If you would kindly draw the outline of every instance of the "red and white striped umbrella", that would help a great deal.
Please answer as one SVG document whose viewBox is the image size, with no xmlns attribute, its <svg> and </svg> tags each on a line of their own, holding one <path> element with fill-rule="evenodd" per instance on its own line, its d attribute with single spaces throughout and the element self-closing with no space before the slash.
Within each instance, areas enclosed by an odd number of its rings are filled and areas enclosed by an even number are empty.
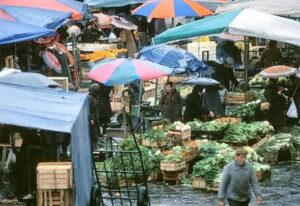
<svg viewBox="0 0 300 206">
<path fill-rule="evenodd" d="M 282 65 L 278 65 L 280 66 L 274 66 L 267 68 L 260 72 L 260 76 L 264 77 L 265 78 L 272 78 L 287 77 L 291 76 L 297 73 L 297 69 L 295 68 L 290 67 Z"/>
</svg>

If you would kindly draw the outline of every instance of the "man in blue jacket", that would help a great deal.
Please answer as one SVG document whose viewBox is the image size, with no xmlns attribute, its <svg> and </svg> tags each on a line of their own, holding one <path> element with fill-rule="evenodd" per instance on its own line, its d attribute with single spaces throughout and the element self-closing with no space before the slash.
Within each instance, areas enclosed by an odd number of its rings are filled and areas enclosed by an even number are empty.
<svg viewBox="0 0 300 206">
<path fill-rule="evenodd" d="M 251 187 L 255 195 L 257 204 L 259 204 L 262 202 L 261 195 L 261 191 L 258 183 L 256 177 L 256 173 L 254 169 L 250 163 L 247 160 L 246 162 L 248 151 L 242 148 L 236 149 L 236 155 L 235 160 L 225 166 L 224 168 L 221 182 L 218 195 L 219 201 L 219 206 L 224 206 L 226 198 L 230 206 L 248 206 L 251 196 Z"/>
</svg>

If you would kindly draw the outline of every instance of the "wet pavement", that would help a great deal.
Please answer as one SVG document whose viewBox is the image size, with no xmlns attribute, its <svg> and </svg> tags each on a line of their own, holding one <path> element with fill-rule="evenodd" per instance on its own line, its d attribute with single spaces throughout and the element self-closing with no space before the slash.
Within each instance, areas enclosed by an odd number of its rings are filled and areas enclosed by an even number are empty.
<svg viewBox="0 0 300 206">
<path fill-rule="evenodd" d="M 263 199 L 263 206 L 300 206 L 300 162 L 290 162 L 286 163 L 283 163 L 276 166 L 272 167 L 272 174 L 271 178 L 260 183 L 262 191 Z M 199 190 L 192 190 L 191 186 L 185 185 L 166 185 L 162 183 L 160 184 L 150 184 L 150 191 L 151 205 L 160 206 L 212 206 L 218 204 L 217 195 L 216 193 L 210 193 Z M 256 205 L 255 201 L 253 196 L 250 206 Z"/>
</svg>

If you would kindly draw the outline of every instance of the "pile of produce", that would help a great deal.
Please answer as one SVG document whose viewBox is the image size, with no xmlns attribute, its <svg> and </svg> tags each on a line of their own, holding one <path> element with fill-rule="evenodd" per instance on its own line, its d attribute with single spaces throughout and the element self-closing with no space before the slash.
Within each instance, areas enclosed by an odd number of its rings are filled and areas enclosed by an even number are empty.
<svg viewBox="0 0 300 206">
<path fill-rule="evenodd" d="M 120 181 L 120 179 L 125 178 L 125 174 L 121 173 L 117 173 L 117 171 L 141 171 L 141 163 L 140 158 L 138 154 L 122 153 L 116 153 L 113 158 L 108 159 L 103 162 L 96 162 L 96 167 L 98 171 L 102 171 L 99 176 L 103 176 L 108 179 L 109 183 L 112 185 L 117 185 L 117 177 Z M 146 172 L 146 175 L 149 175 L 151 171 L 155 171 L 159 170 L 159 166 L 160 162 L 163 157 L 162 153 L 158 150 L 153 150 L 142 146 L 138 146 L 141 152 L 144 168 Z M 137 147 L 132 138 L 125 138 L 120 146 L 122 151 L 133 151 L 137 152 Z M 143 179 L 142 174 L 138 173 L 139 174 L 126 173 L 126 178 L 131 179 L 136 179 L 134 178 Z M 110 171 L 107 173 L 104 171 Z"/>
<path fill-rule="evenodd" d="M 97 61 L 107 58 L 116 58 L 118 54 L 125 52 L 127 52 L 127 49 L 112 49 L 114 50 L 98 51 L 94 51 L 93 53 L 89 54 L 80 54 L 80 59 L 84 61 L 96 62 Z"/>
<path fill-rule="evenodd" d="M 281 149 L 286 148 L 290 148 L 291 146 L 292 135 L 287 133 L 278 133 L 269 138 L 264 144 L 259 147 L 256 151 L 258 154 L 263 155 L 267 153 L 274 153 L 274 154 L 280 151 Z"/>
<path fill-rule="evenodd" d="M 264 94 L 265 90 L 263 89 L 259 90 L 250 90 L 250 94 L 251 98 L 253 101 L 256 100 L 260 100 L 262 102 L 266 101 Z"/>
<path fill-rule="evenodd" d="M 256 75 L 249 81 L 249 85 L 253 85 L 251 86 L 256 85 L 265 85 L 267 81 L 265 81 L 267 80 L 263 78 L 258 74 Z"/>
<path fill-rule="evenodd" d="M 230 112 L 229 116 L 241 118 L 246 119 L 250 119 L 254 117 L 255 116 L 255 112 L 256 108 L 261 101 L 259 100 L 255 100 L 257 101 L 253 101 L 246 104 L 243 104 L 237 107 L 233 108 Z"/>
<path fill-rule="evenodd" d="M 192 129 L 194 131 L 200 131 L 213 132 L 224 131 L 228 126 L 228 124 L 223 122 L 214 121 L 202 122 L 196 120 L 192 122 L 188 122 L 187 125 L 189 125 Z"/>
<path fill-rule="evenodd" d="M 144 138 L 147 139 L 155 141 L 159 141 L 164 140 L 166 136 L 166 132 L 163 130 L 158 130 L 150 129 L 146 131 L 143 135 Z"/>
<path fill-rule="evenodd" d="M 274 131 L 274 129 L 270 124 L 269 122 L 265 121 L 261 122 L 245 123 L 243 123 L 236 125 L 230 125 L 228 129 L 225 131 L 225 135 L 224 140 L 232 142 L 241 143 L 246 143 L 250 140 L 258 139 L 262 136 L 270 133 Z"/>
<path fill-rule="evenodd" d="M 173 147 L 171 151 L 167 152 L 164 156 L 162 160 L 163 163 L 179 163 L 184 161 L 183 156 L 182 158 L 182 153 L 184 150 L 184 148 L 180 146 L 176 146 L 174 147 Z"/>
<path fill-rule="evenodd" d="M 205 180 L 208 185 L 212 185 L 215 182 L 219 182 L 220 180 L 220 175 L 222 172 L 224 166 L 233 160 L 234 155 L 234 151 L 226 144 L 222 144 L 215 142 L 209 142 L 201 147 L 200 151 L 200 155 L 204 158 L 196 163 L 193 167 L 193 171 L 192 176 L 196 178 L 201 178 Z"/>
<path fill-rule="evenodd" d="M 174 124 L 168 129 L 173 130 L 182 131 L 191 130 L 191 127 L 190 126 L 179 121 L 175 121 L 177 122 L 172 123 Z"/>
</svg>

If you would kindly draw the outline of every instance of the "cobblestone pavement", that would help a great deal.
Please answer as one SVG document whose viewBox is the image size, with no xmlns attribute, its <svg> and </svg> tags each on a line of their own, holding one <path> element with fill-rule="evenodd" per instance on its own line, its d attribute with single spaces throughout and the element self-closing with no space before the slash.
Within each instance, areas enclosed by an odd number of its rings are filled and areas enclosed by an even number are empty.
<svg viewBox="0 0 300 206">
<path fill-rule="evenodd" d="M 271 179 L 267 180 L 261 184 L 264 202 L 262 206 L 300 206 L 300 162 L 290 162 L 281 164 L 272 168 L 272 174 Z M 158 206 L 210 206 L 217 205 L 218 202 L 216 193 L 210 193 L 204 192 L 200 190 L 192 190 L 190 186 L 181 185 L 179 186 L 160 184 L 150 184 L 150 191 L 151 205 Z M 250 206 L 256 205 L 253 197 Z"/>
</svg>

